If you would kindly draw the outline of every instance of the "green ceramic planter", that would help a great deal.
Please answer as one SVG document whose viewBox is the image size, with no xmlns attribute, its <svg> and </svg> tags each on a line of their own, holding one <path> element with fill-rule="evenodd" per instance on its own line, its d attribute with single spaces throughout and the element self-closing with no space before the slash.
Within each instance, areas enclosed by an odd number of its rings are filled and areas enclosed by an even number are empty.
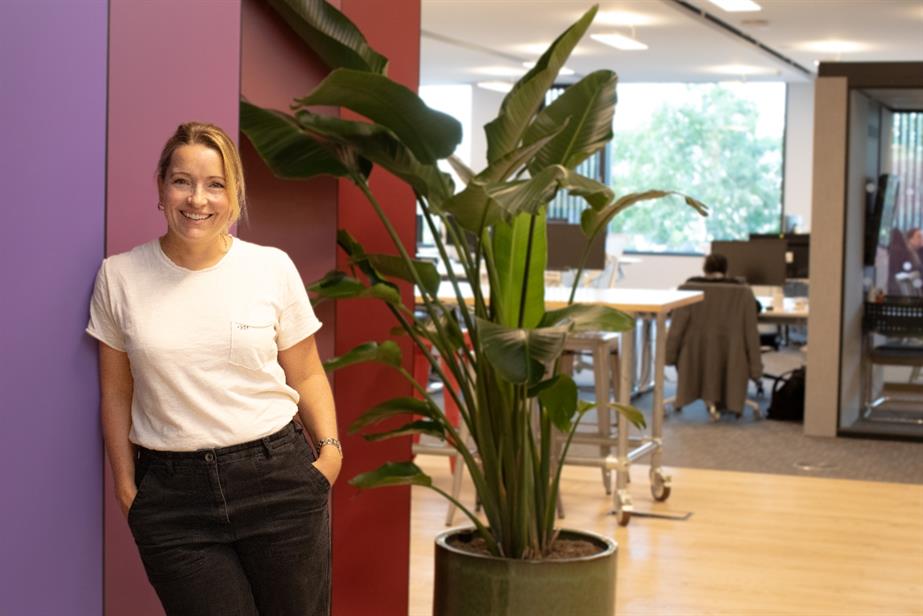
<svg viewBox="0 0 923 616">
<path fill-rule="evenodd" d="M 561 537 L 588 540 L 600 546 L 601 550 L 597 555 L 567 560 L 522 561 L 468 553 L 448 544 L 448 539 L 455 535 L 471 534 L 472 529 L 454 529 L 441 533 L 436 539 L 433 616 L 556 616 L 569 615 L 592 616 L 613 616 L 615 607 L 617 544 L 611 539 L 585 531 L 561 530 Z"/>
</svg>

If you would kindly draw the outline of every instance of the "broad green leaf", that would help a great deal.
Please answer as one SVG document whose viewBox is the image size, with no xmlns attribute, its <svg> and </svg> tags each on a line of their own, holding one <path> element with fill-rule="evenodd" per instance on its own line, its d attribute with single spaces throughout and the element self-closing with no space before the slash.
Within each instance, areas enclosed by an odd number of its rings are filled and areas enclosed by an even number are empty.
<svg viewBox="0 0 923 616">
<path fill-rule="evenodd" d="M 344 67 L 384 74 L 387 64 L 387 59 L 370 48 L 365 38 L 355 25 L 330 3 L 316 0 L 267 0 L 271 5 L 302 40 L 331 68 Z"/>
<path fill-rule="evenodd" d="M 557 126 L 565 125 L 558 135 L 538 152 L 529 164 L 529 170 L 533 174 L 551 165 L 559 164 L 572 169 L 612 140 L 612 125 L 616 100 L 616 74 L 608 70 L 599 70 L 588 75 L 575 84 L 570 86 L 547 107 L 538 113 L 535 121 L 526 132 L 523 139 L 526 144 L 538 141 Z"/>
<path fill-rule="evenodd" d="M 454 171 L 466 186 L 474 177 L 475 173 L 459 158 L 453 154 L 446 159 Z"/>
<path fill-rule="evenodd" d="M 544 313 L 544 273 L 547 262 L 547 234 L 545 213 L 534 216 L 522 213 L 509 224 L 499 222 L 495 224 L 492 240 L 498 286 L 491 290 L 494 308 L 498 313 L 500 323 L 512 327 L 536 327 Z M 524 284 L 526 289 L 524 306 L 522 301 Z M 531 233 L 531 249 L 529 243 Z"/>
<path fill-rule="evenodd" d="M 452 154 L 461 140 L 461 126 L 458 121 L 448 115 L 430 108 L 410 89 L 381 75 L 349 69 L 336 69 L 327 76 L 310 94 L 295 101 L 295 108 L 318 105 L 329 105 L 345 107 L 372 120 L 388 129 L 423 163 L 433 163 Z"/>
<path fill-rule="evenodd" d="M 416 284 L 416 280 L 413 275 L 414 270 L 421 280 L 424 288 L 434 295 L 438 289 L 440 282 L 440 277 L 433 262 L 411 259 L 409 264 L 402 256 L 382 254 L 367 254 L 363 246 L 345 229 L 338 229 L 337 234 L 337 243 L 350 258 L 352 264 L 355 265 L 375 283 L 384 283 L 394 286 L 387 277 L 393 277 Z"/>
<path fill-rule="evenodd" d="M 324 362 L 324 367 L 327 373 L 360 363 L 373 362 L 381 363 L 395 367 L 401 367 L 402 359 L 402 353 L 397 344 L 391 341 L 385 341 L 381 343 L 372 342 L 360 344 L 347 353 Z"/>
<path fill-rule="evenodd" d="M 431 418 L 442 416 L 442 410 L 429 401 L 410 397 L 398 397 L 379 404 L 366 411 L 350 425 L 349 432 L 354 433 L 363 428 L 391 417 L 409 414 L 418 415 Z"/>
<path fill-rule="evenodd" d="M 509 217 L 513 217 L 523 213 L 530 214 L 537 214 L 551 199 L 557 191 L 560 179 L 564 173 L 564 167 L 555 166 L 544 170 L 529 179 L 505 183 L 489 187 L 488 191 L 491 197 L 499 204 Z"/>
<path fill-rule="evenodd" d="M 564 65 L 573 50 L 588 28 L 596 13 L 598 7 L 594 6 L 583 15 L 580 19 L 557 38 L 536 63 L 515 85 L 503 100 L 498 117 L 485 126 L 488 147 L 487 158 L 489 163 L 495 162 L 519 146 L 525 131 L 543 102 L 547 91 L 553 84 L 560 70 Z"/>
<path fill-rule="evenodd" d="M 578 392 L 576 384 L 570 376 L 559 374 L 545 382 L 549 384 L 537 392 L 537 396 L 547 412 L 554 426 L 563 432 L 568 432 L 572 426 L 572 421 L 578 407 Z"/>
<path fill-rule="evenodd" d="M 453 215 L 460 226 L 476 234 L 480 232 L 482 228 L 487 228 L 497 223 L 505 214 L 497 202 L 488 195 L 485 184 L 475 179 L 469 183 L 464 189 L 450 198 L 435 209 Z"/>
<path fill-rule="evenodd" d="M 593 207 L 599 208 L 610 202 L 613 196 L 611 189 L 606 185 L 586 177 L 561 165 L 552 165 L 540 171 L 529 179 L 501 184 L 488 187 L 488 193 L 511 217 L 521 213 L 536 213 L 550 201 L 559 188 L 583 198 Z"/>
<path fill-rule="evenodd" d="M 312 113 L 306 110 L 299 110 L 294 117 L 304 131 L 308 132 L 320 139 L 337 144 L 341 157 L 348 158 L 347 154 L 352 154 L 360 162 L 371 161 L 407 182 L 417 193 L 426 197 L 436 206 L 450 197 L 453 191 L 451 178 L 434 164 L 422 164 L 405 145 L 398 140 L 393 133 L 384 127 L 366 122 L 346 120 Z"/>
<path fill-rule="evenodd" d="M 433 486 L 431 478 L 412 462 L 387 462 L 376 470 L 360 474 L 349 480 L 349 484 L 361 489 L 366 489 L 398 485 L 415 485 L 427 487 Z"/>
<path fill-rule="evenodd" d="M 562 350 L 567 329 L 562 327 L 534 329 L 510 328 L 487 321 L 477 319 L 480 344 L 487 359 L 502 377 L 511 383 L 522 384 L 539 382 L 545 371 L 545 366 L 556 360 Z"/>
<path fill-rule="evenodd" d="M 426 419 L 421 419 L 410 422 L 392 430 L 364 435 L 365 440 L 374 442 L 402 436 L 424 434 L 435 437 L 441 440 L 445 440 L 445 432 L 442 424 L 437 421 Z"/>
<path fill-rule="evenodd" d="M 380 282 L 367 286 L 357 279 L 348 276 L 344 273 L 339 271 L 331 271 L 321 279 L 306 286 L 308 290 L 323 299 L 353 299 L 366 298 L 379 299 L 393 305 L 400 305 L 402 301 L 399 292 L 393 284 L 385 282 Z"/>
<path fill-rule="evenodd" d="M 549 126 L 542 132 L 537 131 L 533 141 L 505 155 L 491 164 L 476 176 L 485 183 L 495 183 L 504 181 L 517 172 L 522 166 L 527 164 L 535 155 L 539 151 L 564 129 L 568 121 L 566 119 L 559 125 Z"/>
<path fill-rule="evenodd" d="M 370 254 L 368 258 L 373 267 L 382 274 L 410 282 L 416 284 L 411 268 L 415 270 L 422 282 L 425 289 L 434 296 L 438 290 L 441 278 L 434 264 L 428 261 L 412 260 L 408 263 L 401 256 L 381 254 Z"/>
<path fill-rule="evenodd" d="M 352 172 L 328 147 L 311 136 L 304 133 L 295 119 L 279 111 L 262 109 L 242 100 L 240 107 L 240 128 L 253 145 L 257 152 L 276 177 L 288 179 L 304 179 L 319 175 L 347 176 Z M 363 173 L 368 174 L 368 168 Z"/>
<path fill-rule="evenodd" d="M 631 330 L 635 324 L 634 317 L 612 307 L 598 304 L 572 304 L 563 308 L 546 312 L 541 321 L 540 327 L 570 326 L 570 331 L 578 332 L 583 331 L 600 331 L 619 332 Z"/>
<path fill-rule="evenodd" d="M 646 426 L 646 421 L 643 412 L 633 406 L 616 403 L 610 403 L 610 405 L 623 415 L 636 427 L 643 430 Z"/>
<path fill-rule="evenodd" d="M 693 198 L 674 191 L 650 190 L 637 193 L 633 193 L 623 196 L 601 209 L 588 208 L 581 214 L 581 226 L 585 235 L 587 235 L 589 244 L 601 232 L 606 229 L 612 218 L 622 211 L 631 206 L 644 201 L 662 198 L 671 195 L 678 195 L 682 197 L 687 205 L 691 207 L 703 216 L 707 216 L 708 206 Z"/>
</svg>

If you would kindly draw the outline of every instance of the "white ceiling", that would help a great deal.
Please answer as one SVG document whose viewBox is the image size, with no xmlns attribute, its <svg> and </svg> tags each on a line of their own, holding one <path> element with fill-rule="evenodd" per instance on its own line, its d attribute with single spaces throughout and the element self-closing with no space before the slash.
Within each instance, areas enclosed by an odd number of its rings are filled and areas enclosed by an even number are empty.
<svg viewBox="0 0 923 616">
<path fill-rule="evenodd" d="M 807 74 L 695 15 L 674 0 L 603 1 L 590 33 L 616 32 L 632 36 L 650 46 L 646 51 L 620 51 L 585 37 L 567 65 L 581 75 L 600 68 L 614 69 L 622 82 L 713 81 L 732 79 L 806 81 L 813 78 L 816 60 L 854 62 L 887 61 L 923 61 L 923 0 L 757 0 L 763 11 L 731 14 L 704 0 L 686 0 L 686 4 L 696 6 L 808 70 Z M 515 81 L 515 77 L 492 76 L 482 71 L 522 69 L 521 62 L 537 59 L 547 45 L 591 6 L 591 2 L 568 0 L 422 0 L 422 31 L 421 83 L 426 85 L 500 80 Z M 813 42 L 833 39 L 853 41 L 863 48 L 838 54 L 813 51 L 806 46 Z M 646 23 L 633 27 L 604 25 L 601 18 L 608 11 L 630 12 Z M 729 65 L 752 66 L 753 74 L 744 75 L 745 69 L 731 68 L 726 73 L 716 72 Z"/>
</svg>

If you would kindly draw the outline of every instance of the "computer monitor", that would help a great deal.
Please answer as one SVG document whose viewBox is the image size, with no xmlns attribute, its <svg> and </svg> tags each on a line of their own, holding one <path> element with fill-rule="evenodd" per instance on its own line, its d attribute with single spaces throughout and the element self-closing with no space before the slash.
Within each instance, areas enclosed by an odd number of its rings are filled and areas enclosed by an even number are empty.
<svg viewBox="0 0 923 616">
<path fill-rule="evenodd" d="M 725 256 L 728 261 L 728 276 L 743 278 L 751 285 L 768 286 L 784 286 L 786 279 L 786 254 L 787 244 L 784 238 L 777 238 L 756 239 L 749 241 L 712 241 L 711 246 L 711 251 Z"/>
<path fill-rule="evenodd" d="M 589 240 L 579 225 L 550 220 L 547 224 L 547 254 L 548 258 L 547 269 L 553 271 L 564 271 L 580 267 L 580 260 Z M 601 270 L 605 269 L 605 234 L 601 233 L 594 240 L 585 264 L 583 268 Z"/>
<path fill-rule="evenodd" d="M 762 240 L 782 238 L 786 241 L 786 274 L 788 279 L 807 279 L 809 275 L 809 256 L 810 234 L 787 233 L 783 234 L 754 234 L 749 235 L 750 240 Z"/>
</svg>

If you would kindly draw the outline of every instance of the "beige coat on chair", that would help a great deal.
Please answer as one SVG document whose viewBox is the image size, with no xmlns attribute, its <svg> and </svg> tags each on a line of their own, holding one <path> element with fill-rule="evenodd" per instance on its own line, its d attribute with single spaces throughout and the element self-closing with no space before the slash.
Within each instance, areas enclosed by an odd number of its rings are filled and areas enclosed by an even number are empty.
<svg viewBox="0 0 923 616">
<path fill-rule="evenodd" d="M 749 380 L 762 377 L 762 367 L 755 299 L 751 289 L 746 284 L 712 283 L 686 283 L 680 288 L 684 290 L 701 290 L 705 293 L 704 301 L 674 310 L 666 344 L 666 364 L 677 366 L 678 378 L 676 397 L 676 409 L 700 399 L 726 409 L 743 412 Z"/>
</svg>

